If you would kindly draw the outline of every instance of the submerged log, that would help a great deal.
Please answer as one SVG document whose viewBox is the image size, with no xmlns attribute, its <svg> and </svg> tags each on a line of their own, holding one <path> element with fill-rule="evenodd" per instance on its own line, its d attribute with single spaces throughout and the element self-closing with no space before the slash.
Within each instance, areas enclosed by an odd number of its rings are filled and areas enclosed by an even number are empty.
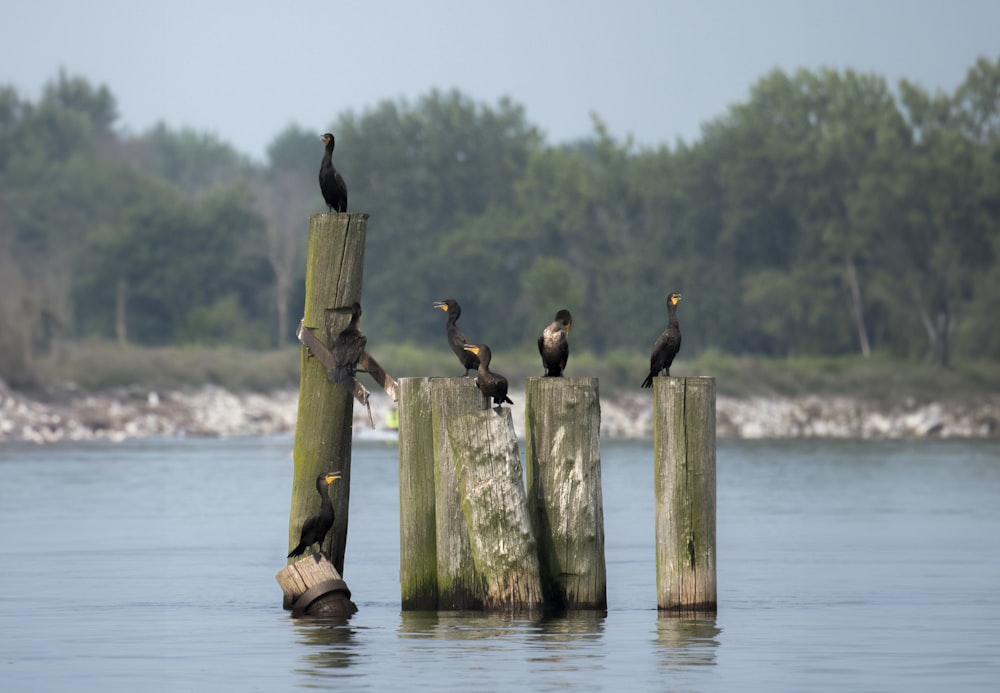
<svg viewBox="0 0 1000 693">
<path fill-rule="evenodd" d="M 293 618 L 308 616 L 315 617 L 346 617 L 358 611 L 357 606 L 350 600 L 351 592 L 340 574 L 326 558 L 320 554 L 316 553 L 298 559 L 278 572 L 275 577 L 284 592 L 286 608 L 292 611 Z"/>
<path fill-rule="evenodd" d="M 715 611 L 717 607 L 716 566 L 716 484 L 715 379 L 710 377 L 656 377 L 654 381 L 654 422 L 656 533 L 656 574 L 658 609 L 676 611 Z"/>
<path fill-rule="evenodd" d="M 597 378 L 536 377 L 528 379 L 525 400 L 528 504 L 537 544 L 543 591 L 548 606 L 564 609 L 607 609 L 607 596 L 603 505 L 599 443 L 600 407 Z"/>
</svg>

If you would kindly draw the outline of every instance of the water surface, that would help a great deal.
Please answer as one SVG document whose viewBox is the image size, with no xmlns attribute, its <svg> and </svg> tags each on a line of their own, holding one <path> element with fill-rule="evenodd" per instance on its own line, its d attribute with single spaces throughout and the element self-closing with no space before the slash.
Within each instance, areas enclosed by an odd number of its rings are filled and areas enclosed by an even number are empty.
<svg viewBox="0 0 1000 693">
<path fill-rule="evenodd" d="M 0 447 L 0 680 L 9 691 L 283 691 L 300 689 L 480 691 L 533 690 L 908 690 L 993 690 L 1000 681 L 1000 444 L 993 442 L 720 442 L 718 458 L 718 614 L 699 618 L 663 618 L 656 608 L 651 442 L 602 442 L 609 613 L 533 619 L 446 613 L 399 612 L 397 448 L 389 444 L 355 442 L 350 527 L 345 576 L 361 611 L 344 624 L 317 624 L 289 620 L 273 575 L 284 566 L 291 477 L 291 438 L 272 439 L 159 441 L 47 447 Z"/>
</svg>

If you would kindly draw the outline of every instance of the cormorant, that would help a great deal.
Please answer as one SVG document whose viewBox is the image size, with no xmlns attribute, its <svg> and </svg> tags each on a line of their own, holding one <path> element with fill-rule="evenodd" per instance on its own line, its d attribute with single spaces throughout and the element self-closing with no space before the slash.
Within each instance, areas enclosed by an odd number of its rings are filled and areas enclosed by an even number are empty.
<svg viewBox="0 0 1000 693">
<path fill-rule="evenodd" d="M 347 212 L 347 201 L 348 197 L 346 184 L 342 176 L 332 164 L 332 156 L 335 145 L 334 135 L 326 132 L 322 137 L 325 147 L 325 152 L 321 161 L 321 166 L 319 172 L 319 184 L 322 195 L 328 208 L 328 212 Z"/>
<path fill-rule="evenodd" d="M 461 314 L 460 304 L 455 299 L 434 302 L 434 307 L 446 311 L 448 316 L 446 331 L 449 344 L 465 369 L 464 377 L 468 377 L 469 370 L 478 370 L 481 360 L 473 353 L 463 348 L 470 343 L 462 331 L 457 327 L 456 323 Z"/>
<path fill-rule="evenodd" d="M 288 554 L 288 558 L 300 555 L 313 545 L 318 543 L 321 553 L 323 543 L 334 522 L 334 509 L 328 491 L 330 484 L 335 480 L 341 478 L 341 474 L 337 472 L 321 473 L 316 480 L 316 488 L 321 498 L 321 505 L 318 513 L 307 518 L 303 524 L 301 531 L 299 544 Z"/>
<path fill-rule="evenodd" d="M 499 413 L 503 403 L 514 404 L 507 396 L 508 382 L 504 376 L 490 371 L 489 366 L 491 359 L 491 352 L 488 346 L 484 344 L 476 345 L 465 345 L 464 349 L 478 356 L 479 361 L 476 384 L 484 396 L 484 409 L 488 408 L 489 397 L 493 399 Z"/>
<path fill-rule="evenodd" d="M 557 312 L 553 321 L 544 330 L 538 339 L 538 348 L 546 371 L 544 377 L 561 377 L 566 366 L 569 354 L 568 335 L 572 322 L 572 315 L 566 308 Z"/>
<path fill-rule="evenodd" d="M 366 348 L 367 339 L 359 330 L 358 323 L 362 313 L 361 305 L 355 301 L 352 306 L 352 317 L 348 326 L 341 331 L 334 341 L 331 350 L 334 360 L 335 368 L 328 376 L 328 380 L 340 382 L 350 389 L 351 381 L 357 370 L 358 363 Z"/>
<path fill-rule="evenodd" d="M 670 293 L 667 299 L 668 317 L 668 326 L 656 341 L 653 347 L 650 362 L 650 372 L 642 384 L 643 389 L 652 387 L 653 378 L 665 371 L 666 376 L 670 376 L 669 369 L 681 346 L 681 334 L 677 318 L 677 305 L 681 298 L 681 293 Z"/>
</svg>

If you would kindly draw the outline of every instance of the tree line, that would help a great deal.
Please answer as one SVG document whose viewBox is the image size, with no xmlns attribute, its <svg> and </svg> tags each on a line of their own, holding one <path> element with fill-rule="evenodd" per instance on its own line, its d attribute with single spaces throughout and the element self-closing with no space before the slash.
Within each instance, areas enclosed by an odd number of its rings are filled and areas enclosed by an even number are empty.
<svg viewBox="0 0 1000 693">
<path fill-rule="evenodd" d="M 752 86 L 748 98 L 704 125 L 700 139 L 645 148 L 612 136 L 596 114 L 592 134 L 579 142 L 550 145 L 516 102 L 477 103 L 459 92 L 432 91 L 413 102 L 387 100 L 362 113 L 342 112 L 329 125 L 338 142 L 333 160 L 348 182 L 351 210 L 371 213 L 366 254 L 363 328 L 372 344 L 387 341 L 446 347 L 436 299 L 455 298 L 463 305 L 463 331 L 498 350 L 528 346 L 561 307 L 573 312 L 572 347 L 603 355 L 619 350 L 646 352 L 666 323 L 666 294 L 683 292 L 680 317 L 686 355 L 707 351 L 764 356 L 882 354 L 946 366 L 954 359 L 1000 358 L 1000 332 L 992 327 L 1000 302 L 1000 61 L 981 58 L 954 93 L 930 93 L 905 79 L 892 87 L 877 75 L 827 69 L 771 72 Z M 142 345 L 231 343 L 259 350 L 289 344 L 303 303 L 304 256 L 309 214 L 326 211 L 317 184 L 322 134 L 291 125 L 272 139 L 264 163 L 252 161 L 216 136 L 160 125 L 137 136 L 118 130 L 115 98 L 108 88 L 62 72 L 31 102 L 9 86 L 0 89 L 0 378 L 15 386 L 35 383 L 36 358 L 80 339 L 110 339 Z"/>
</svg>

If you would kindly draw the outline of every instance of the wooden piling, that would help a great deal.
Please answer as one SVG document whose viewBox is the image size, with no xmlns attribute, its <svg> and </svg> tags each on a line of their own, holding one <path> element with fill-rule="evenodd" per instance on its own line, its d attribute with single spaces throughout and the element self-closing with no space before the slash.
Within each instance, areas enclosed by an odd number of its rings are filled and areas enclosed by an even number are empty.
<svg viewBox="0 0 1000 693">
<path fill-rule="evenodd" d="M 658 377 L 653 379 L 654 408 L 656 567 L 657 601 L 659 610 L 684 611 L 715 611 L 717 607 L 716 574 L 716 488 L 715 379 L 711 377 Z"/>
<path fill-rule="evenodd" d="M 435 500 L 434 447 L 431 378 L 402 378 L 399 382 L 400 402 L 408 404 L 399 408 L 400 574 L 402 610 L 438 610 Z"/>
<path fill-rule="evenodd" d="M 450 419 L 447 425 L 459 486 L 462 510 L 467 530 L 480 600 L 487 611 L 532 611 L 541 609 L 543 602 L 536 546 L 529 518 L 521 464 L 510 409 L 504 407 L 499 414 L 493 409 L 475 411 Z"/>
<path fill-rule="evenodd" d="M 293 455 L 294 467 L 288 538 L 290 549 L 298 543 L 300 530 L 305 519 L 317 511 L 320 502 L 315 489 L 315 479 L 322 471 L 340 471 L 342 475 L 331 494 L 335 510 L 335 523 L 323 547 L 337 572 L 343 574 L 349 508 L 353 401 L 351 392 L 338 383 L 328 382 L 326 367 L 303 345 L 301 357 L 301 375 Z M 310 219 L 303 328 L 309 330 L 329 349 L 339 332 L 350 322 L 350 306 L 361 298 L 365 243 L 368 214 L 364 213 L 314 214 Z"/>
<path fill-rule="evenodd" d="M 493 409 L 482 411 L 482 397 L 472 378 L 404 378 L 400 379 L 399 424 L 401 532 L 400 569 L 402 609 L 475 610 L 522 610 L 535 608 L 541 600 L 537 566 L 527 513 L 519 456 L 509 408 L 501 416 Z"/>
<path fill-rule="evenodd" d="M 528 505 L 537 545 L 543 595 L 547 606 L 564 609 L 607 609 L 603 506 L 599 444 L 600 408 L 597 378 L 528 378 L 525 400 Z"/>
</svg>

